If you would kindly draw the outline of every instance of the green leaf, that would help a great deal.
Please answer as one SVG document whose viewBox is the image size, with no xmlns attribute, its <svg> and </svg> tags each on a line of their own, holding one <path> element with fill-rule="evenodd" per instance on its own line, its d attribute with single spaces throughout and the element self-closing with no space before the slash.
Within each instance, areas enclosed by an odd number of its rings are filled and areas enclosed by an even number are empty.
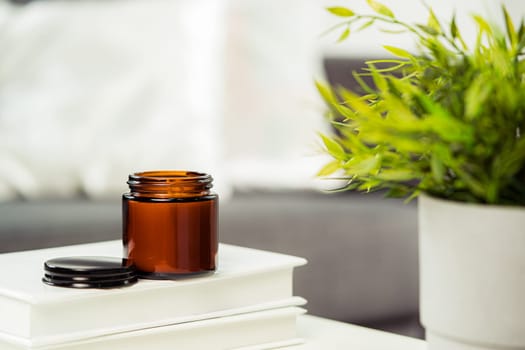
<svg viewBox="0 0 525 350">
<path fill-rule="evenodd" d="M 374 24 L 375 20 L 376 19 L 372 19 L 368 21 L 363 24 L 358 28 L 357 27 L 357 31 L 361 31 L 365 29 Z"/>
<path fill-rule="evenodd" d="M 505 6 L 501 6 L 504 14 L 507 33 L 510 42 L 513 47 L 515 47 L 518 42 L 518 37 L 515 28 L 514 24 Z"/>
<path fill-rule="evenodd" d="M 367 181 L 362 184 L 358 187 L 356 188 L 360 191 L 364 191 L 369 192 L 375 189 L 381 185 L 382 183 L 382 181 L 378 180 L 372 180 L 368 179 Z"/>
<path fill-rule="evenodd" d="M 372 8 L 375 12 L 384 16 L 393 18 L 395 17 L 392 11 L 387 7 L 383 4 L 374 0 L 367 0 L 368 5 Z"/>
<path fill-rule="evenodd" d="M 332 112 L 343 117 L 348 118 L 353 116 L 353 112 L 347 107 L 343 105 L 339 102 L 337 97 L 333 91 L 331 87 L 316 80 L 315 84 L 321 96 L 324 100 L 326 104 L 330 107 Z"/>
<path fill-rule="evenodd" d="M 486 194 L 486 189 L 484 185 L 477 179 L 468 172 L 460 168 L 456 168 L 456 172 L 461 179 L 469 189 L 475 196 L 478 196 L 484 198 Z"/>
<path fill-rule="evenodd" d="M 460 34 L 458 27 L 457 28 L 455 13 L 454 15 L 451 22 L 450 27 L 450 33 L 453 39 L 458 38 L 458 37 Z"/>
<path fill-rule="evenodd" d="M 350 33 L 350 29 L 348 26 L 341 34 L 338 39 L 337 42 L 341 42 L 347 39 Z"/>
<path fill-rule="evenodd" d="M 478 15 L 474 15 L 473 18 L 477 24 L 478 26 L 478 28 L 481 33 L 486 32 L 490 34 L 492 33 L 492 30 L 490 26 L 486 20 L 480 16 Z"/>
<path fill-rule="evenodd" d="M 522 18 L 522 20 L 518 33 L 518 37 L 519 41 L 518 45 L 517 50 L 519 53 L 525 46 L 525 25 Z"/>
<path fill-rule="evenodd" d="M 416 190 L 410 194 L 405 200 L 404 203 L 407 204 L 409 203 L 421 194 L 422 191 L 418 190 Z"/>
<path fill-rule="evenodd" d="M 315 81 L 315 85 L 321 96 L 325 101 L 327 103 L 330 105 L 333 105 L 338 103 L 336 98 L 331 88 L 328 86 L 318 81 Z"/>
<path fill-rule="evenodd" d="M 428 147 L 420 141 L 406 136 L 407 135 L 400 135 L 397 131 L 390 128 L 386 129 L 382 129 L 376 124 L 368 127 L 362 126 L 359 136 L 362 141 L 372 144 L 378 144 L 387 145 L 396 152 L 405 155 L 410 154 L 422 154 L 428 151 Z"/>
<path fill-rule="evenodd" d="M 407 196 L 410 192 L 410 191 L 407 187 L 401 186 L 395 186 L 391 188 L 390 188 L 386 194 L 386 197 L 395 198 L 399 198 Z"/>
<path fill-rule="evenodd" d="M 352 74 L 354 78 L 359 85 L 363 90 L 365 92 L 369 94 L 375 94 L 375 92 L 363 79 L 360 74 L 354 71 L 353 70 Z"/>
<path fill-rule="evenodd" d="M 391 53 L 396 56 L 404 58 L 412 58 L 412 55 L 407 51 L 403 49 L 391 46 L 385 45 L 382 47 L 384 48 Z"/>
<path fill-rule="evenodd" d="M 431 169 L 432 175 L 434 179 L 438 184 L 442 184 L 444 181 L 444 176 L 446 171 L 446 167 L 444 165 L 442 161 L 436 153 L 432 153 L 431 158 Z"/>
<path fill-rule="evenodd" d="M 430 9 L 429 12 L 429 17 L 427 23 L 427 27 L 432 28 L 435 32 L 440 33 L 442 32 L 440 23 L 432 9 Z"/>
<path fill-rule="evenodd" d="M 395 64 L 406 63 L 406 60 L 402 60 L 393 58 L 394 59 L 379 59 L 369 60 L 365 61 L 365 64 L 370 67 L 371 66 L 375 67 L 376 64 L 380 64 L 389 63 Z M 374 69 L 370 69 L 368 70 L 372 70 Z"/>
<path fill-rule="evenodd" d="M 397 71 L 403 67 L 406 66 L 407 62 L 401 62 L 401 63 L 394 65 L 382 68 L 374 68 L 373 72 L 378 73 L 392 72 Z M 363 70 L 370 71 L 370 69 L 366 69 L 366 68 Z"/>
<path fill-rule="evenodd" d="M 454 163 L 453 156 L 448 144 L 440 143 L 436 143 L 432 149 L 432 154 L 435 154 L 443 164 L 443 166 L 447 167 L 453 165 Z"/>
<path fill-rule="evenodd" d="M 384 33 L 393 34 L 398 34 L 405 33 L 408 31 L 405 29 L 398 29 L 396 30 L 394 29 L 378 28 L 379 31 Z"/>
<path fill-rule="evenodd" d="M 463 49 L 466 50 L 467 50 L 467 46 L 465 42 L 462 37 L 458 27 L 457 27 L 455 14 L 454 13 L 450 26 L 450 33 L 453 39 L 455 39 L 459 40 L 460 44 L 461 44 Z"/>
<path fill-rule="evenodd" d="M 389 169 L 385 170 L 382 170 L 376 177 L 384 181 L 400 181 L 402 182 L 411 180 L 417 177 L 417 176 L 412 170 L 408 169 L 399 169 L 391 170 L 393 169 Z"/>
<path fill-rule="evenodd" d="M 438 35 L 441 33 L 435 29 L 431 27 L 426 25 L 416 24 L 417 27 L 427 34 L 434 36 Z"/>
<path fill-rule="evenodd" d="M 344 165 L 346 172 L 354 176 L 364 176 L 372 174 L 373 175 L 377 173 L 381 165 L 381 157 L 378 155 L 369 154 L 362 157 L 354 157 Z"/>
<path fill-rule="evenodd" d="M 345 148 L 349 149 L 349 153 L 356 154 L 363 154 L 368 153 L 371 151 L 369 147 L 361 142 L 358 137 L 355 131 L 350 128 L 347 128 L 340 130 L 342 137 L 340 141 Z"/>
<path fill-rule="evenodd" d="M 358 183 L 360 182 L 354 182 L 351 180 L 349 181 L 348 181 L 346 185 L 339 188 L 333 189 L 328 190 L 329 193 L 336 193 L 348 191 L 352 191 L 357 189 L 360 184 Z M 346 178 L 331 178 L 329 179 L 340 180 L 349 180 Z"/>
<path fill-rule="evenodd" d="M 520 168 L 525 161 L 525 137 L 520 137 L 514 144 L 514 146 L 512 150 L 503 153 L 499 155 L 502 158 L 500 167 L 497 170 L 501 172 L 505 176 L 513 176 L 520 171 Z M 524 186 L 525 183 L 521 182 Z"/>
<path fill-rule="evenodd" d="M 381 74 L 377 70 L 373 63 L 367 63 L 368 66 L 372 76 L 374 83 L 379 90 L 383 91 L 388 89 L 388 85 L 387 85 L 385 76 Z"/>
<path fill-rule="evenodd" d="M 318 172 L 316 176 L 319 177 L 325 177 L 331 175 L 335 172 L 340 169 L 340 161 L 336 160 L 333 160 L 327 164 Z"/>
<path fill-rule="evenodd" d="M 470 121 L 476 119 L 480 114 L 484 112 L 483 110 L 486 105 L 487 99 L 492 98 L 491 94 L 493 90 L 493 87 L 490 80 L 490 78 L 485 78 L 484 76 L 480 76 L 472 82 L 466 91 L 464 96 L 464 102 L 465 106 L 464 108 L 465 118 Z"/>
<path fill-rule="evenodd" d="M 520 24 L 518 32 L 518 38 L 521 39 L 525 33 L 525 18 L 522 18 Z"/>
<path fill-rule="evenodd" d="M 340 17 L 351 17 L 355 15 L 355 13 L 351 10 L 347 8 L 343 7 L 330 7 L 326 10 L 333 14 Z"/>
<path fill-rule="evenodd" d="M 355 111 L 355 117 L 360 117 L 358 116 L 372 118 L 379 117 L 376 111 L 370 108 L 368 104 L 362 101 L 356 94 L 344 89 L 341 89 L 340 94 L 342 98 L 343 98 L 345 102 L 351 109 Z"/>
<path fill-rule="evenodd" d="M 337 142 L 331 138 L 323 134 L 320 134 L 321 138 L 326 149 L 331 156 L 337 159 L 342 160 L 346 159 L 346 153 L 342 146 Z"/>
</svg>

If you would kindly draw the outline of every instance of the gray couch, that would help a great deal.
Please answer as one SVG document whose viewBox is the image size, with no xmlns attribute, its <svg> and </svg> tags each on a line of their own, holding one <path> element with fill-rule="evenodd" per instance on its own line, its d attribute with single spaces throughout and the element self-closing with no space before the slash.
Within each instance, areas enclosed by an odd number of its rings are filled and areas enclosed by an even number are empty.
<svg viewBox="0 0 525 350">
<path fill-rule="evenodd" d="M 416 209 L 414 204 L 404 205 L 401 201 L 382 198 L 382 194 L 361 194 L 355 193 L 329 194 L 309 192 L 248 192 L 235 194 L 231 200 L 220 205 L 220 238 L 222 242 L 298 255 L 308 259 L 308 264 L 296 271 L 294 286 L 296 294 L 307 298 L 309 313 L 418 337 L 423 336 L 417 321 L 418 303 Z M 81 200 L 17 201 L 0 203 L 0 252 L 6 252 L 115 239 L 121 239 L 121 207 L 119 198 L 109 202 L 96 202 Z"/>
</svg>

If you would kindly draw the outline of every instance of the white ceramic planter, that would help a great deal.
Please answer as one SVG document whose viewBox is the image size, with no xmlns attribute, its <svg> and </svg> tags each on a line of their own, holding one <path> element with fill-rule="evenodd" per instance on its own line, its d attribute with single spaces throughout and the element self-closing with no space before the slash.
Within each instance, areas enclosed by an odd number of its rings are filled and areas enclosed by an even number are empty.
<svg viewBox="0 0 525 350">
<path fill-rule="evenodd" d="M 419 200 L 420 264 L 420 285 L 421 321 L 426 330 L 429 350 L 525 350 L 525 208 L 465 204 L 422 196 Z"/>
</svg>

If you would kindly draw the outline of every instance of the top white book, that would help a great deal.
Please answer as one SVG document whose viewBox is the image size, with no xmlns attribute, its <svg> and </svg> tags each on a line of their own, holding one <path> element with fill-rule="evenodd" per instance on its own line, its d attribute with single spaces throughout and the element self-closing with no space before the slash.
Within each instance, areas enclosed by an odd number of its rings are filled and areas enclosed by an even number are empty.
<svg viewBox="0 0 525 350">
<path fill-rule="evenodd" d="M 131 286 L 112 289 L 74 289 L 49 286 L 42 282 L 44 261 L 54 258 L 69 256 L 121 256 L 121 241 L 97 243 L 4 254 L 0 254 L 0 337 L 23 340 L 29 345 L 45 344 L 58 340 L 78 339 L 199 320 L 293 305 L 303 304 L 304 300 L 293 296 L 293 269 L 306 263 L 305 259 L 287 255 L 224 244 L 219 245 L 218 269 L 214 274 L 176 280 L 142 280 Z"/>
</svg>

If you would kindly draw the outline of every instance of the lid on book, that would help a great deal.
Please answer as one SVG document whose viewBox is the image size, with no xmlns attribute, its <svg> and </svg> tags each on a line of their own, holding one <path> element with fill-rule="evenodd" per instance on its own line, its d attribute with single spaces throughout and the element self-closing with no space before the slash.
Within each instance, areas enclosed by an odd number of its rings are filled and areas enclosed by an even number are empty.
<svg viewBox="0 0 525 350">
<path fill-rule="evenodd" d="M 53 286 L 75 288 L 113 288 L 131 285 L 137 282 L 137 278 L 135 268 L 125 259 L 113 257 L 98 257 L 81 256 L 77 257 L 65 257 L 52 259 L 45 262 L 44 267 L 45 273 L 43 278 L 43 282 Z"/>
</svg>

